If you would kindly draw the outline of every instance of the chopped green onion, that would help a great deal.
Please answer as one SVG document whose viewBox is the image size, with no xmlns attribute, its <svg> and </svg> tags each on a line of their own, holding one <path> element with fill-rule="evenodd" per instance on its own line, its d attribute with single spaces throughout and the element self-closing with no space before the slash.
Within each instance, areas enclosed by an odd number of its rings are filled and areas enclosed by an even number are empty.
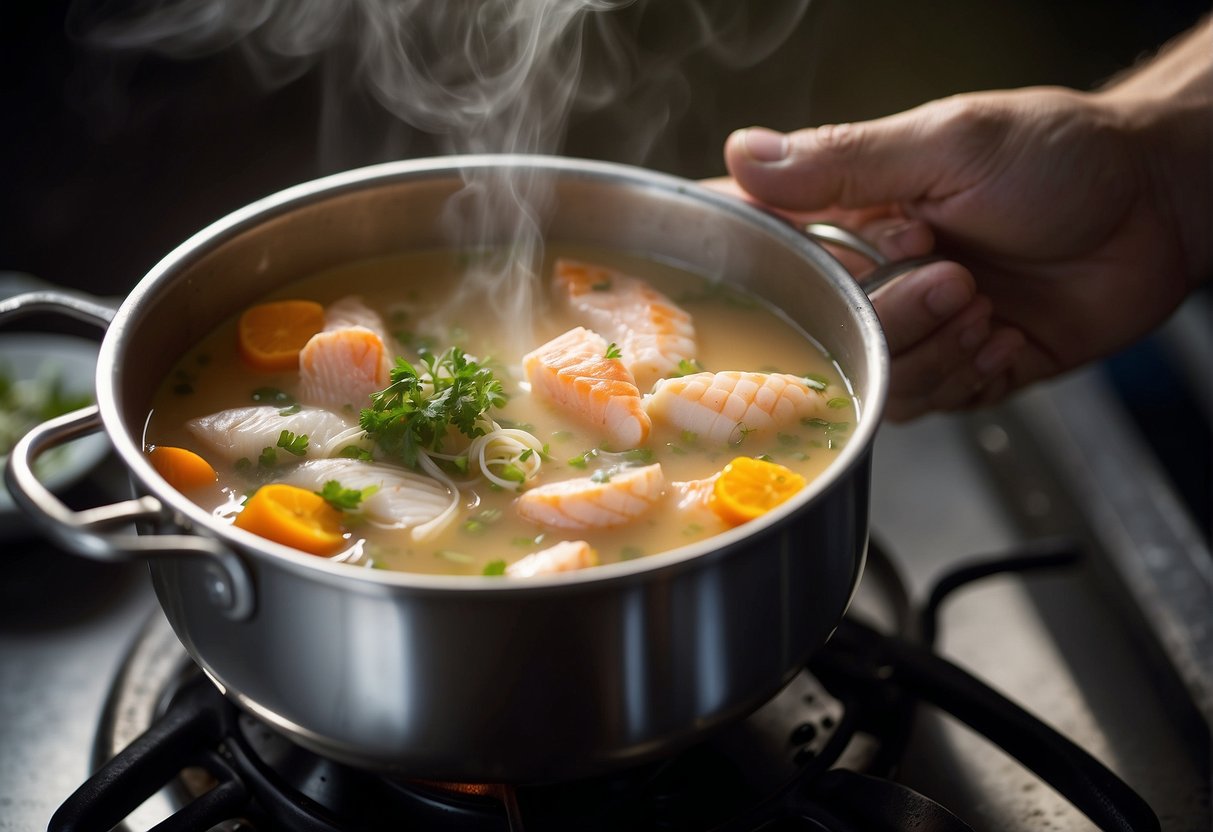
<svg viewBox="0 0 1213 832">
<path fill-rule="evenodd" d="M 829 380 L 823 375 L 812 373 L 808 373 L 803 375 L 806 385 L 812 389 L 820 391 L 825 390 L 829 384 Z"/>
<path fill-rule="evenodd" d="M 506 561 L 501 559 L 497 559 L 487 563 L 483 569 L 483 576 L 501 576 L 505 574 L 506 566 Z"/>
<path fill-rule="evenodd" d="M 850 399 L 846 397 L 840 396 L 832 398 L 827 401 L 827 407 L 834 409 L 840 409 L 849 407 L 851 403 Z"/>
</svg>

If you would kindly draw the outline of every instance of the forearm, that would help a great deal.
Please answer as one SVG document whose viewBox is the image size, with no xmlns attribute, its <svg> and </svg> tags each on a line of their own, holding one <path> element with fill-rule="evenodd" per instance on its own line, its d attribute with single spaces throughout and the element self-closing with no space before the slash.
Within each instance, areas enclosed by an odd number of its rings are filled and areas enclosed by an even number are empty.
<svg viewBox="0 0 1213 832">
<path fill-rule="evenodd" d="M 1181 246 L 1190 286 L 1207 279 L 1213 274 L 1213 18 L 1209 18 L 1164 48 L 1155 58 L 1116 79 L 1094 95 L 1116 113 L 1116 119 L 1141 149 L 1141 167 L 1152 197 L 1171 215 Z"/>
</svg>

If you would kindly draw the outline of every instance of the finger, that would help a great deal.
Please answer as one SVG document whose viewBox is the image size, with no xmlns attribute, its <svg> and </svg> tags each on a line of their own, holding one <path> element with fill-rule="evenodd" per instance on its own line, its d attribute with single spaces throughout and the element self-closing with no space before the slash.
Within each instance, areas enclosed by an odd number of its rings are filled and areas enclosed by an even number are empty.
<svg viewBox="0 0 1213 832">
<path fill-rule="evenodd" d="M 929 255 L 934 249 L 935 242 L 933 230 L 926 222 L 916 219 L 908 219 L 898 216 L 886 216 L 873 219 L 859 226 L 859 234 L 870 242 L 886 257 L 892 260 L 898 260 Z"/>
<path fill-rule="evenodd" d="M 959 362 L 947 375 L 937 379 L 934 386 L 891 395 L 885 416 L 892 422 L 908 421 L 933 411 L 943 411 L 986 406 L 1001 400 L 1014 388 L 1011 367 L 1026 348 L 1026 340 L 1020 331 L 1010 327 L 1000 326 L 994 328 L 976 355 Z"/>
<path fill-rule="evenodd" d="M 988 341 L 991 331 L 991 315 L 992 303 L 985 296 L 977 296 L 965 309 L 910 349 L 892 358 L 891 366 L 890 393 L 894 395 L 925 398 L 946 379 L 964 364 L 971 364 L 978 349 Z"/>
<path fill-rule="evenodd" d="M 961 265 L 950 261 L 939 261 L 913 270 L 893 281 L 873 294 L 872 300 L 885 332 L 890 351 L 895 356 L 907 350 L 939 328 L 942 324 L 968 306 L 976 294 L 976 285 L 971 273 Z"/>
<path fill-rule="evenodd" d="M 907 219 L 896 206 L 872 206 L 860 209 L 845 209 L 834 207 L 809 212 L 785 210 L 761 203 L 753 195 L 746 193 L 731 177 L 717 177 L 701 180 L 700 184 L 712 190 L 738 198 L 783 218 L 793 225 L 802 228 L 811 223 L 825 222 L 851 229 L 858 229 L 858 234 L 868 240 L 888 259 L 901 259 L 925 255 L 934 247 L 934 236 L 929 226 L 921 220 Z M 855 276 L 863 276 L 875 266 L 869 259 L 840 246 L 818 241 Z"/>
<path fill-rule="evenodd" d="M 952 182 L 958 162 L 956 150 L 948 140 L 949 119 L 942 117 L 948 111 L 937 102 L 873 121 L 828 125 L 782 134 L 758 126 L 737 131 L 726 140 L 725 159 L 729 172 L 744 190 L 764 202 L 790 210 L 813 210 L 832 205 L 851 207 L 915 200 L 955 190 Z"/>
<path fill-rule="evenodd" d="M 905 216 L 896 205 L 867 206 L 860 208 L 843 208 L 831 206 L 811 211 L 792 210 L 766 204 L 745 190 L 731 177 L 714 177 L 700 180 L 700 184 L 709 189 L 738 198 L 769 212 L 783 217 L 793 224 L 802 225 L 814 222 L 827 222 L 849 228 L 863 229 L 870 223 L 886 222 L 889 227 L 906 221 Z"/>
</svg>

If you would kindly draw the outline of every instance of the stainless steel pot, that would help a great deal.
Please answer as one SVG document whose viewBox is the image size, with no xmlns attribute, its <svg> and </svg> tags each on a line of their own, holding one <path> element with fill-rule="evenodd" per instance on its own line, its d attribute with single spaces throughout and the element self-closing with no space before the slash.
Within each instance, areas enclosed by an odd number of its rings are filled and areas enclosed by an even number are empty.
<svg viewBox="0 0 1213 832">
<path fill-rule="evenodd" d="M 200 232 L 167 256 L 139 283 L 117 311 L 62 293 L 35 293 L 0 304 L 0 318 L 53 308 L 106 326 L 97 375 L 97 406 L 41 425 L 14 449 L 6 478 L 15 498 L 57 541 L 91 558 L 146 557 L 163 610 L 190 654 L 227 696 L 308 748 L 348 763 L 441 779 L 516 782 L 557 780 L 588 775 L 666 751 L 754 708 L 778 690 L 835 628 L 860 578 L 867 540 L 870 452 L 887 391 L 888 357 L 878 321 L 865 295 L 835 259 L 801 232 L 743 203 L 679 179 L 629 167 L 556 158 L 484 156 L 411 161 L 356 170 L 292 188 L 237 211 Z M 305 555 L 223 524 L 167 486 L 143 456 L 142 432 L 155 388 L 185 351 L 219 323 L 282 284 L 336 264 L 400 251 L 449 245 L 438 217 L 471 168 L 491 168 L 551 179 L 555 206 L 543 221 L 548 240 L 627 250 L 670 261 L 757 292 L 818 338 L 846 373 L 863 408 L 857 426 L 831 468 L 795 498 L 762 518 L 707 541 L 633 561 L 528 581 L 371 571 Z M 107 432 L 142 497 L 81 513 L 68 510 L 34 480 L 31 463 L 45 449 L 99 427 Z M 135 520 L 143 535 L 114 531 Z"/>
</svg>

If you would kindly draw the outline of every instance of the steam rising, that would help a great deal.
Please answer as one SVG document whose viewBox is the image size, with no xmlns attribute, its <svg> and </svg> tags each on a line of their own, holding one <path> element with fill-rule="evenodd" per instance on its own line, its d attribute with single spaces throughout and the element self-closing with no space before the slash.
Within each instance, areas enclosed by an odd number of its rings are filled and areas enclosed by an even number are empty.
<svg viewBox="0 0 1213 832">
<path fill-rule="evenodd" d="M 807 8 L 809 0 L 765 3 L 760 26 L 737 0 L 411 0 L 142 0 L 121 3 L 76 1 L 69 25 L 89 42 L 122 51 L 150 51 L 183 60 L 229 49 L 240 49 L 259 85 L 275 89 L 318 67 L 323 74 L 326 99 L 321 148 L 334 149 L 349 128 L 348 109 L 351 95 L 367 95 L 397 120 L 434 136 L 449 153 L 559 153 L 574 108 L 602 111 L 625 100 L 627 146 L 621 147 L 618 160 L 640 162 L 687 96 L 680 66 L 689 55 L 706 52 L 726 66 L 744 66 L 763 59 L 780 45 Z M 509 257 L 475 258 L 464 288 L 486 298 L 527 337 L 537 296 L 532 289 L 542 254 L 542 220 L 550 206 L 549 184 L 481 167 L 465 171 L 466 186 L 447 207 L 452 246 L 469 251 L 505 244 Z M 398 142 L 393 155 L 407 155 L 400 131 L 384 137 L 384 143 Z M 666 37 L 660 44 L 643 43 L 657 21 Z"/>
</svg>

